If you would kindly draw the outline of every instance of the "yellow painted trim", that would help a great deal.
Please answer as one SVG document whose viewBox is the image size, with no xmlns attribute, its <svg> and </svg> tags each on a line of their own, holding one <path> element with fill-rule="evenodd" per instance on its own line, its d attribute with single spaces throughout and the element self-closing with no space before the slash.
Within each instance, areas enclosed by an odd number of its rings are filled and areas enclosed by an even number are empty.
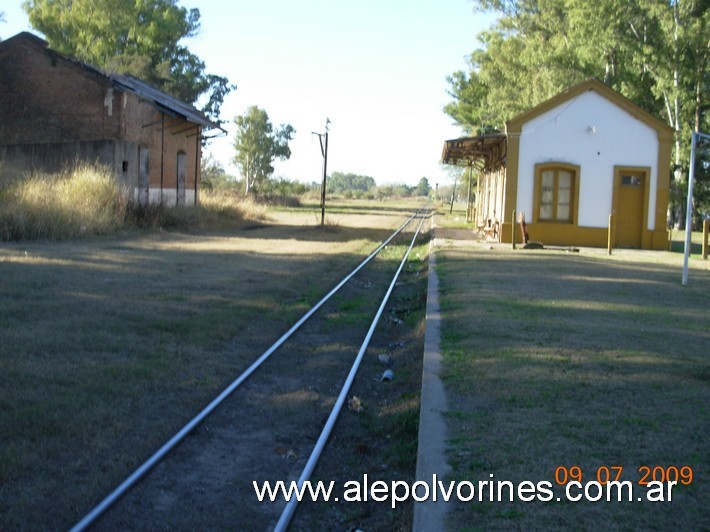
<svg viewBox="0 0 710 532">
<path fill-rule="evenodd" d="M 631 173 L 644 173 L 643 188 L 643 203 L 644 201 L 643 209 L 641 231 L 641 249 L 652 249 L 652 242 L 651 231 L 648 230 L 648 216 L 650 189 L 650 183 L 651 167 L 614 165 L 614 176 L 612 198 L 612 205 L 614 218 L 618 220 L 617 213 L 618 212 L 619 190 L 621 186 L 621 174 L 626 172 Z M 618 243 L 618 224 L 614 231 L 614 241 Z"/>
<path fill-rule="evenodd" d="M 528 233 L 531 241 L 537 241 L 542 243 L 546 246 L 577 246 L 606 248 L 608 244 L 608 228 L 577 227 L 569 224 L 539 222 L 527 225 Z M 659 231 L 644 231 L 644 239 L 650 243 L 645 249 L 658 250 L 667 250 L 668 243 L 666 230 Z M 507 222 L 508 227 L 506 233 L 510 235 L 510 224 Z M 510 243 L 509 237 L 504 243 Z"/>
<path fill-rule="evenodd" d="M 606 247 L 608 242 L 608 230 L 604 228 L 581 227 L 570 224 L 551 223 L 543 222 L 538 222 L 528 225 L 528 232 L 531 241 L 539 241 L 546 245 L 586 246 L 593 247 Z"/>
<path fill-rule="evenodd" d="M 669 241 L 668 236 L 668 231 L 665 229 L 656 230 L 654 231 L 649 231 L 651 244 L 648 249 L 657 250 L 668 250 L 668 245 Z"/>
<path fill-rule="evenodd" d="M 517 207 L 517 195 L 519 168 L 519 162 L 520 140 L 519 135 L 520 131 L 511 131 L 506 126 L 507 141 L 505 171 L 505 193 L 503 209 L 503 213 L 508 213 Z"/>
<path fill-rule="evenodd" d="M 533 211 L 531 220 L 532 224 L 538 222 L 538 215 L 540 208 L 542 171 L 549 169 L 563 169 L 573 171 L 573 184 L 574 196 L 572 200 L 572 218 L 571 222 L 545 222 L 548 223 L 557 223 L 578 226 L 579 197 L 580 179 L 581 166 L 567 163 L 551 161 L 549 162 L 535 164 L 534 169 Z"/>
<path fill-rule="evenodd" d="M 512 239 L 511 235 L 514 233 L 510 232 L 515 230 L 515 226 L 514 226 L 508 221 L 506 221 L 501 224 L 499 236 L 499 243 L 512 243 Z"/>
<path fill-rule="evenodd" d="M 596 79 L 591 78 L 564 91 L 506 122 L 506 131 L 521 131 L 523 124 L 571 99 L 591 90 L 596 92 L 644 123 L 659 132 L 659 136 L 664 135 L 673 135 L 673 129 L 664 122 L 649 113 L 622 95 Z"/>
<path fill-rule="evenodd" d="M 674 132 L 672 128 L 623 96 L 596 79 L 589 79 L 563 92 L 506 122 L 507 148 L 503 213 L 512 211 L 517 202 L 517 194 L 519 167 L 520 135 L 524 124 L 536 117 L 588 91 L 593 90 L 650 127 L 658 132 L 658 154 L 656 202 L 654 207 L 655 223 L 655 231 L 648 231 L 648 217 L 650 182 L 650 173 L 647 174 L 642 239 L 642 247 L 648 249 L 665 250 L 668 245 L 668 236 L 665 230 L 669 197 L 670 169 L 670 159 Z M 570 224 L 539 222 L 528 219 L 528 231 L 532 240 L 538 240 L 551 245 L 608 246 L 608 230 L 604 228 L 590 228 L 577 226 L 577 218 L 579 211 L 579 192 L 581 176 L 581 168 L 577 167 L 575 189 L 574 223 Z M 501 225 L 500 238 L 502 242 L 510 243 L 514 225 L 504 221 Z M 533 204 L 533 217 L 536 218 L 539 199 L 534 195 Z M 616 192 L 617 182 L 614 187 L 613 210 L 616 210 Z M 537 190 L 537 167 L 534 186 Z"/>
</svg>

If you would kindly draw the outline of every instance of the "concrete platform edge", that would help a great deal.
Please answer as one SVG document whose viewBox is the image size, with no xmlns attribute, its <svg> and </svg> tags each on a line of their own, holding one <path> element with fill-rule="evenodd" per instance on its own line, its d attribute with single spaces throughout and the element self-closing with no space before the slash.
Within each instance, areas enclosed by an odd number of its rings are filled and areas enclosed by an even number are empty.
<svg viewBox="0 0 710 532">
<path fill-rule="evenodd" d="M 445 390 L 440 378 L 442 366 L 442 356 L 440 350 L 440 316 L 438 278 L 436 272 L 436 261 L 433 244 L 430 245 L 427 300 L 426 307 L 426 323 L 422 381 L 417 463 L 416 470 L 416 480 L 429 483 L 430 497 L 426 502 L 414 502 L 413 532 L 444 531 L 445 516 L 449 505 L 437 496 L 437 501 L 433 501 L 433 494 L 437 487 L 431 484 L 434 476 L 443 482 L 451 470 L 446 457 L 447 426 L 443 414 L 448 409 Z M 423 496 L 422 490 L 417 490 L 417 496 Z"/>
</svg>

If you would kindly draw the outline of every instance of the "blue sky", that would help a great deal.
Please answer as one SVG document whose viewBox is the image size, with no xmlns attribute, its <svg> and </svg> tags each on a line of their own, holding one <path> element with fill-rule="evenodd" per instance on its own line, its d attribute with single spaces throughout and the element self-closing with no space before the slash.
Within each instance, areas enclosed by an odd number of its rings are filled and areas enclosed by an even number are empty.
<svg viewBox="0 0 710 532">
<path fill-rule="evenodd" d="M 227 97 L 221 111 L 229 137 L 213 140 L 208 151 L 232 173 L 239 173 L 231 164 L 233 152 L 233 118 L 254 104 L 265 110 L 274 124 L 291 123 L 297 131 L 291 146 L 291 160 L 277 163 L 275 175 L 303 181 L 321 181 L 322 161 L 318 139 L 312 132 L 323 132 L 326 117 L 330 119 L 328 171 L 350 172 L 373 176 L 378 184 L 395 183 L 415 184 L 425 175 L 431 184 L 448 182 L 447 170 L 439 164 L 443 140 L 460 136 L 461 132 L 441 109 L 448 101 L 446 76 L 466 66 L 466 58 L 477 45 L 476 34 L 491 25 L 492 17 L 474 12 L 471 0 L 261 0 L 196 0 L 179 2 L 187 8 L 197 7 L 201 14 L 201 33 L 184 43 L 207 63 L 207 72 L 228 77 L 239 88 Z M 6 22 L 0 24 L 0 37 L 7 38 L 21 31 L 32 31 L 19 1 L 3 2 Z"/>
</svg>

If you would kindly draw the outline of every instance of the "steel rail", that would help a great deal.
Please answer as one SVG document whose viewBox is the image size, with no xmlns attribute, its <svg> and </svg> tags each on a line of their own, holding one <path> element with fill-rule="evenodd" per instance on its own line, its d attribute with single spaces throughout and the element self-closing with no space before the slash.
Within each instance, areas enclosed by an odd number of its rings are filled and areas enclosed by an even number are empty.
<svg viewBox="0 0 710 532">
<path fill-rule="evenodd" d="M 393 278 L 367 333 L 334 406 L 310 456 L 297 482 L 298 490 L 302 489 L 303 484 L 309 479 L 318 461 L 343 406 L 360 365 L 384 309 L 394 288 L 396 282 L 412 249 L 426 217 L 422 216 L 419 226 Z M 274 530 L 276 532 L 285 532 L 297 508 L 299 500 L 292 494 L 291 498 L 287 503 Z"/>
<path fill-rule="evenodd" d="M 285 333 L 238 377 L 234 380 L 211 402 L 205 407 L 107 496 L 69 530 L 72 532 L 82 532 L 119 500 L 124 495 L 144 476 L 154 467 L 199 424 L 208 416 L 230 395 L 265 361 L 322 306 L 401 232 L 417 216 L 418 211 L 411 216 L 388 238 L 306 313 Z"/>
</svg>

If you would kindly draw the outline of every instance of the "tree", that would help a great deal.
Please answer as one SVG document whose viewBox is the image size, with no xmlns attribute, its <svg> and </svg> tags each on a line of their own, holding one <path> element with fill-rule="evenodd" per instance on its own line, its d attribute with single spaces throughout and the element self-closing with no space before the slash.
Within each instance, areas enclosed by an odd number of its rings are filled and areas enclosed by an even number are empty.
<svg viewBox="0 0 710 532">
<path fill-rule="evenodd" d="M 245 181 L 245 190 L 247 195 L 253 188 L 256 192 L 274 172 L 272 164 L 276 158 L 283 160 L 290 158 L 291 152 L 288 144 L 296 130 L 290 124 L 283 124 L 275 130 L 268 117 L 267 112 L 255 106 L 250 106 L 244 115 L 235 117 L 237 129 L 234 145 L 236 152 L 234 162 L 240 167 L 242 175 Z"/>
<path fill-rule="evenodd" d="M 336 171 L 331 174 L 328 180 L 328 188 L 333 193 L 364 193 L 377 186 L 373 177 L 351 173 L 345 173 Z"/>
<path fill-rule="evenodd" d="M 200 172 L 201 178 L 201 187 L 206 190 L 226 190 L 228 189 L 235 190 L 238 184 L 236 178 L 227 174 L 222 164 L 210 154 L 201 158 L 201 168 Z"/>
<path fill-rule="evenodd" d="M 479 35 L 480 48 L 470 55 L 468 72 L 460 71 L 449 75 L 450 93 L 454 99 L 444 110 L 469 133 L 483 133 L 503 129 L 505 121 L 543 101 L 573 84 L 595 76 L 657 117 L 663 117 L 676 132 L 673 166 L 675 171 L 674 198 L 680 198 L 689 159 L 688 147 L 691 130 L 705 130 L 709 124 L 703 98 L 710 88 L 707 66 L 710 38 L 708 27 L 710 12 L 708 0 L 559 0 L 474 0 L 477 10 L 495 10 L 501 15 L 493 28 Z M 682 209 L 675 208 L 673 216 L 683 221 Z"/>
<path fill-rule="evenodd" d="M 418 196 L 428 196 L 430 192 L 431 187 L 427 178 L 426 177 L 422 177 L 419 182 L 416 188 L 416 192 Z"/>
<path fill-rule="evenodd" d="M 200 13 L 198 9 L 187 9 L 177 5 L 177 0 L 28 0 L 22 3 L 32 26 L 44 34 L 52 48 L 107 71 L 133 75 L 151 83 L 182 100 L 193 104 L 203 95 L 208 99 L 202 110 L 214 120 L 218 121 L 220 108 L 225 96 L 235 88 L 225 77 L 205 73 L 205 63 L 179 42 L 197 34 L 200 28 Z"/>
</svg>

